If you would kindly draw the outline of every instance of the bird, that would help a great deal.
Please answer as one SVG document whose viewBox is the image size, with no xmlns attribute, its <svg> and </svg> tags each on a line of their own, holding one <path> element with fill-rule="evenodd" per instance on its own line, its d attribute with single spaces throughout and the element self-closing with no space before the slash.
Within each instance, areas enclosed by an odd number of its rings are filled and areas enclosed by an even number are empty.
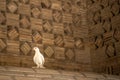
<svg viewBox="0 0 120 80">
<path fill-rule="evenodd" d="M 34 67 L 32 68 L 45 68 L 44 65 L 45 61 L 44 57 L 40 51 L 41 50 L 37 47 L 34 47 L 33 49 L 35 52 L 33 59 L 34 63 L 38 66 Z"/>
</svg>

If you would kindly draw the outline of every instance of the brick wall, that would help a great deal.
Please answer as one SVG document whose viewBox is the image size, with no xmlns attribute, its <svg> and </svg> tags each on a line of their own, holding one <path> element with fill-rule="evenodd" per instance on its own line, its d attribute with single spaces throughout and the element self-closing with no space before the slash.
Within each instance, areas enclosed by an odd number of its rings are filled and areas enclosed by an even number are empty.
<svg viewBox="0 0 120 80">
<path fill-rule="evenodd" d="M 88 46 L 88 29 L 86 21 L 86 4 L 85 0 L 0 0 L 0 64 L 3 65 L 24 66 L 30 67 L 34 65 L 32 58 L 34 54 L 35 53 L 31 50 L 34 46 L 38 46 L 45 57 L 46 61 L 45 65 L 48 67 L 52 67 L 53 66 L 54 68 L 82 70 L 91 70 L 90 62 L 90 50 Z"/>
<path fill-rule="evenodd" d="M 91 52 L 92 66 L 94 69 L 94 71 L 100 72 L 104 72 L 110 74 L 120 74 L 120 60 L 119 62 L 120 56 L 120 0 L 88 0 L 88 16 L 89 34 L 91 48 Z"/>
</svg>

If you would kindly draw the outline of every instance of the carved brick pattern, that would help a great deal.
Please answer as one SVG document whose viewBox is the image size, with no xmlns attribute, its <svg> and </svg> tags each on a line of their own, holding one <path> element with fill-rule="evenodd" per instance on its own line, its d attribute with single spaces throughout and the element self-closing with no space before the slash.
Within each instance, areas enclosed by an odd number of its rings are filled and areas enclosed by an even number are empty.
<svg viewBox="0 0 120 80">
<path fill-rule="evenodd" d="M 52 56 L 54 53 L 54 51 L 52 47 L 48 46 L 44 51 L 45 53 L 48 57 L 52 57 Z"/>
<path fill-rule="evenodd" d="M 32 16 L 35 18 L 39 18 L 41 13 L 39 9 L 38 8 L 34 8 L 30 11 L 32 12 Z"/>
<path fill-rule="evenodd" d="M 72 49 L 68 49 L 66 53 L 66 56 L 70 59 L 68 60 L 72 60 L 74 56 L 74 53 Z"/>
<path fill-rule="evenodd" d="M 95 43 L 98 47 L 102 47 L 103 45 L 103 40 L 101 36 L 98 36 L 95 42 Z"/>
<path fill-rule="evenodd" d="M 59 46 L 63 46 L 64 44 L 62 36 L 57 36 L 55 39 L 55 44 Z"/>
<path fill-rule="evenodd" d="M 115 15 L 117 15 L 119 12 L 119 6 L 117 2 L 113 4 L 111 10 L 114 14 Z"/>
<path fill-rule="evenodd" d="M 84 47 L 83 40 L 81 39 L 77 39 L 75 42 L 75 46 L 80 49 L 82 49 Z"/>
<path fill-rule="evenodd" d="M 62 9 L 63 7 L 63 11 L 68 12 L 68 13 L 71 12 L 71 5 L 72 5 L 70 1 L 66 0 L 67 1 L 64 1 L 63 5 Z"/>
<path fill-rule="evenodd" d="M 73 22 L 76 27 L 80 27 L 81 23 L 81 15 L 79 15 L 75 14 L 74 16 L 73 14 Z"/>
<path fill-rule="evenodd" d="M 53 18 L 55 22 L 61 22 L 62 18 L 62 13 L 59 11 L 55 10 L 54 12 L 53 10 Z"/>
<path fill-rule="evenodd" d="M 113 31 L 105 33 L 104 32 L 103 39 L 103 40 L 105 44 L 109 44 L 109 43 L 113 42 Z"/>
<path fill-rule="evenodd" d="M 106 49 L 106 53 L 108 57 L 113 57 L 114 55 L 115 47 L 114 49 L 113 45 L 109 45 Z"/>
<path fill-rule="evenodd" d="M 30 46 L 26 41 L 23 45 L 22 43 L 20 50 L 21 48 L 21 50 L 24 54 L 25 55 L 29 55 L 27 54 L 31 51 L 31 47 Z"/>
<path fill-rule="evenodd" d="M 18 8 L 16 3 L 12 1 L 12 2 L 9 3 L 7 7 L 8 7 L 9 11 L 12 13 L 14 13 L 17 9 Z"/>
<path fill-rule="evenodd" d="M 120 30 L 118 29 L 117 28 L 114 32 L 114 37 L 116 40 L 120 40 Z"/>
<path fill-rule="evenodd" d="M 5 42 L 1 39 L 0 40 L 0 51 L 2 51 L 6 46 Z"/>
<path fill-rule="evenodd" d="M 4 55 L 7 57 L 11 57 L 5 61 L 10 60 L 10 61 L 12 65 L 15 62 L 19 62 L 17 66 L 28 66 L 32 60 L 31 61 L 34 51 L 31 49 L 35 46 L 39 47 L 41 52 L 43 52 L 48 62 L 50 61 L 50 63 L 45 65 L 49 65 L 50 67 L 55 65 L 55 67 L 57 66 L 59 67 L 66 68 L 68 67 L 73 69 L 74 67 L 73 66 L 78 64 L 79 63 L 74 63 L 75 54 L 74 49 L 79 48 L 81 45 L 79 41 L 77 42 L 76 38 L 82 39 L 88 41 L 87 36 L 83 37 L 83 36 L 87 34 L 88 26 L 84 25 L 86 24 L 86 9 L 82 7 L 84 0 L 35 0 L 0 0 L 0 37 L 1 41 L 0 44 L 0 48 L 2 53 L 6 52 L 8 53 Z M 18 60 L 14 61 L 15 60 L 11 60 L 13 56 L 16 57 L 14 58 L 19 57 L 20 63 Z M 67 63 L 67 60 L 69 64 L 64 65 L 64 63 Z M 66 60 L 63 63 L 62 61 Z M 69 62 L 73 61 L 70 64 Z M 82 65 L 79 66 L 83 66 L 84 62 Z M 10 54 L 11 56 L 7 55 Z M 74 45 L 77 44 L 77 46 Z M 83 50 L 87 48 L 82 49 Z M 1 59 L 0 62 L 1 64 Z M 29 66 L 30 67 L 33 65 Z"/>
<path fill-rule="evenodd" d="M 5 15 L 4 17 L 3 13 L 0 12 L 0 24 L 4 22 L 5 20 Z"/>
<path fill-rule="evenodd" d="M 23 28 L 29 28 L 30 24 L 30 23 L 27 17 L 25 16 L 24 15 L 20 21 L 22 29 Z"/>
<path fill-rule="evenodd" d="M 88 14 L 87 18 L 88 20 L 88 24 L 90 28 L 90 35 L 92 38 L 93 36 L 95 40 L 91 41 L 91 45 L 90 47 L 93 54 L 91 54 L 91 58 L 93 63 L 94 69 L 95 71 L 103 73 L 115 74 L 119 74 L 120 72 L 118 72 L 119 62 L 118 58 L 120 54 L 120 0 L 87 0 L 89 1 L 88 6 Z M 93 47 L 91 46 L 95 46 L 94 50 Z M 82 1 L 84 0 L 80 0 L 78 1 Z M 102 65 L 99 65 L 100 64 Z"/>
<path fill-rule="evenodd" d="M 47 32 L 51 32 L 52 30 L 52 26 L 50 22 L 48 21 L 46 21 L 43 25 L 44 30 Z"/>
<path fill-rule="evenodd" d="M 41 42 L 42 38 L 42 37 L 39 32 L 34 32 L 33 34 L 33 38 L 34 42 L 39 42 L 37 43 Z"/>
<path fill-rule="evenodd" d="M 11 29 L 9 32 L 8 30 L 8 35 L 10 39 L 14 39 L 18 37 L 19 35 L 19 34 L 15 28 Z"/>
<path fill-rule="evenodd" d="M 51 4 L 50 0 L 41 0 L 41 4 L 43 8 L 48 8 L 52 5 Z"/>
<path fill-rule="evenodd" d="M 72 27 L 72 25 L 70 24 L 64 24 L 65 28 L 64 26 L 64 31 L 66 35 L 70 35 L 71 36 L 73 32 Z"/>
<path fill-rule="evenodd" d="M 111 28 L 111 24 L 110 21 L 106 20 L 103 25 L 103 27 L 105 31 L 109 32 Z"/>
</svg>

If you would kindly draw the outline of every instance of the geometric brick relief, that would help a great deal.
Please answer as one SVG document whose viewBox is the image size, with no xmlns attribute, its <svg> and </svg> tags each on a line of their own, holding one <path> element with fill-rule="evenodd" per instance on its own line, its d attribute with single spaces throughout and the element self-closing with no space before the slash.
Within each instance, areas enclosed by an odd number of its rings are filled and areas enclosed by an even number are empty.
<svg viewBox="0 0 120 80">
<path fill-rule="evenodd" d="M 103 25 L 104 30 L 108 32 L 109 32 L 111 28 L 111 24 L 109 20 L 105 20 L 105 21 Z"/>
<path fill-rule="evenodd" d="M 101 16 L 102 20 L 104 20 L 108 19 L 112 17 L 112 15 L 110 7 L 107 7 L 102 10 L 101 11 Z"/>
<path fill-rule="evenodd" d="M 42 8 L 50 8 L 51 4 L 50 0 L 41 0 L 41 4 Z"/>
<path fill-rule="evenodd" d="M 63 38 L 63 37 L 59 35 L 55 37 L 55 44 L 58 46 L 62 47 L 64 45 Z"/>
<path fill-rule="evenodd" d="M 31 49 L 30 45 L 26 42 L 23 43 L 23 45 L 22 43 L 20 48 L 21 50 L 24 54 L 24 55 L 28 55 L 28 54 L 31 50 Z"/>
<path fill-rule="evenodd" d="M 66 53 L 66 57 L 67 56 L 69 60 L 72 60 L 74 56 L 74 53 L 72 49 L 68 49 Z"/>
<path fill-rule="evenodd" d="M 119 8 L 120 8 L 118 3 L 117 2 L 113 4 L 111 8 L 112 13 L 115 15 L 117 15 L 119 12 Z"/>
<path fill-rule="evenodd" d="M 104 44 L 108 44 L 114 41 L 113 37 L 113 33 L 115 32 L 111 31 L 109 32 L 107 32 L 103 34 L 103 38 Z"/>
<path fill-rule="evenodd" d="M 109 0 L 102 0 L 101 3 L 102 6 L 107 7 L 109 3 Z"/>
<path fill-rule="evenodd" d="M 6 48 L 6 44 L 1 38 L 0 40 L 0 51 L 1 51 Z"/>
<path fill-rule="evenodd" d="M 79 8 L 85 9 L 86 7 L 86 0 L 76 0 L 75 2 L 75 6 Z M 95 0 L 95 2 L 96 2 L 96 1 Z"/>
<path fill-rule="evenodd" d="M 72 25 L 70 24 L 66 24 L 68 23 L 64 24 L 65 28 L 64 26 L 64 33 L 67 35 L 72 35 L 73 31 L 72 30 Z"/>
<path fill-rule="evenodd" d="M 116 40 L 120 40 L 120 31 L 117 27 L 114 31 L 114 37 Z"/>
<path fill-rule="evenodd" d="M 34 8 L 30 11 L 32 12 L 32 16 L 35 18 L 40 18 L 40 16 L 41 12 L 40 12 L 39 8 Z"/>
<path fill-rule="evenodd" d="M 60 11 L 54 10 L 53 13 L 53 19 L 54 21 L 59 23 L 60 21 L 61 23 L 62 17 L 62 13 Z"/>
<path fill-rule="evenodd" d="M 16 39 L 19 35 L 19 34 L 16 28 L 12 28 L 14 29 L 9 29 L 8 31 L 8 35 L 10 39 Z"/>
<path fill-rule="evenodd" d="M 65 2 L 64 0 L 63 6 L 64 7 L 62 7 L 64 12 L 70 13 L 72 8 L 71 7 L 72 4 L 71 1 L 67 0 Z"/>
<path fill-rule="evenodd" d="M 33 41 L 39 43 L 42 41 L 42 37 L 40 33 L 37 31 L 35 32 L 33 32 Z"/>
<path fill-rule="evenodd" d="M 117 16 L 113 16 L 111 19 L 112 29 L 116 29 L 115 28 L 120 26 L 120 15 L 115 15 Z"/>
<path fill-rule="evenodd" d="M 81 27 L 81 15 L 80 14 L 77 14 L 73 15 L 73 23 L 75 26 L 76 27 Z"/>
<path fill-rule="evenodd" d="M 95 22 L 96 23 L 100 22 L 100 13 L 98 12 L 96 12 L 93 18 L 93 19 Z"/>
<path fill-rule="evenodd" d="M 21 27 L 24 28 L 29 28 L 30 26 L 30 22 L 27 16 L 23 16 L 20 21 Z"/>
<path fill-rule="evenodd" d="M 18 9 L 17 4 L 16 3 L 12 1 L 13 2 L 8 3 L 7 7 L 10 12 L 13 13 Z"/>
<path fill-rule="evenodd" d="M 115 56 L 114 51 L 115 53 L 115 49 L 113 45 L 111 44 L 112 45 L 108 45 L 106 48 L 106 54 L 108 57 L 112 57 Z"/>
<path fill-rule="evenodd" d="M 45 21 L 43 24 L 44 31 L 47 32 L 51 32 L 52 30 L 52 25 L 50 21 Z"/>
<path fill-rule="evenodd" d="M 54 54 L 54 51 L 52 47 L 48 46 L 44 51 L 45 53 L 49 58 L 53 56 L 52 55 Z"/>
<path fill-rule="evenodd" d="M 76 48 L 83 49 L 84 49 L 84 44 L 82 39 L 77 39 L 76 38 L 75 43 Z"/>
<path fill-rule="evenodd" d="M 5 19 L 5 17 L 3 13 L 1 11 L 0 14 L 0 24 L 4 23 Z"/>
<path fill-rule="evenodd" d="M 102 47 L 103 45 L 103 40 L 101 36 L 98 36 L 95 42 L 95 43 L 97 46 L 98 47 Z"/>
</svg>

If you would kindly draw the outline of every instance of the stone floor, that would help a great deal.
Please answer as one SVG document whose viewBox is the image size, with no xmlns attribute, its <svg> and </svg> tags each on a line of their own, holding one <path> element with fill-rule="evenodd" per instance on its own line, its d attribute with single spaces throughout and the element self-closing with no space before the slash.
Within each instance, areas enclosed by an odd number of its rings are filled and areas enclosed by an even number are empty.
<svg viewBox="0 0 120 80">
<path fill-rule="evenodd" d="M 99 74 L 91 72 L 76 72 L 68 71 L 60 70 L 44 69 L 37 69 L 29 68 L 13 67 L 8 66 L 6 67 L 0 66 L 0 80 L 120 80 L 120 76 L 116 76 L 103 74 Z"/>
</svg>

